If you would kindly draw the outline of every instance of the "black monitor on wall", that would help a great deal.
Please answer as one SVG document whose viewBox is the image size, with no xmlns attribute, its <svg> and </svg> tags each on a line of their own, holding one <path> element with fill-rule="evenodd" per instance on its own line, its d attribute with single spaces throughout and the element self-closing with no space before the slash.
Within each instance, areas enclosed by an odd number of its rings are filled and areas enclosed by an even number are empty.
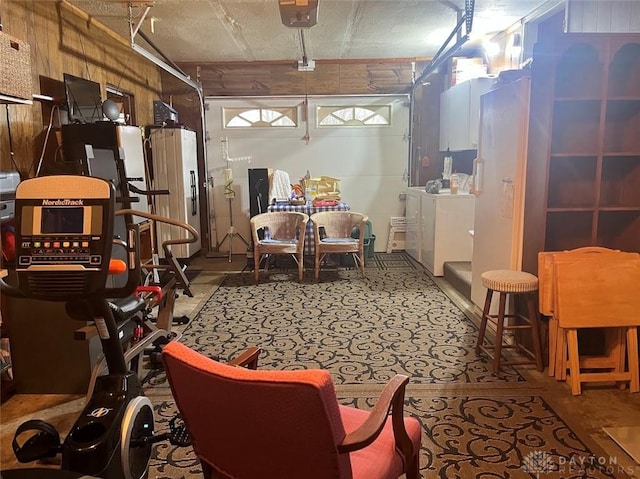
<svg viewBox="0 0 640 479">
<path fill-rule="evenodd" d="M 92 81 L 81 78 L 65 73 L 64 78 L 65 91 L 66 101 L 70 123 L 93 123 L 103 120 L 102 103 L 100 84 Z"/>
</svg>

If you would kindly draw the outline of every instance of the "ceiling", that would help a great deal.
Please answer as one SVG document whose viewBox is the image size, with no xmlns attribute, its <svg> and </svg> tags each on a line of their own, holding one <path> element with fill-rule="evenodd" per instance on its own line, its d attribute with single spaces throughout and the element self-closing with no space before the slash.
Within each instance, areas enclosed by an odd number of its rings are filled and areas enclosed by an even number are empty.
<svg viewBox="0 0 640 479">
<path fill-rule="evenodd" d="M 304 52 L 309 60 L 345 60 L 383 58 L 430 58 L 435 54 L 455 26 L 465 7 L 465 0 L 318 0 L 317 25 L 304 29 L 288 27 L 282 23 L 277 0 L 153 0 L 128 2 L 117 0 L 66 0 L 129 40 L 129 4 L 135 25 L 143 18 L 140 29 L 164 55 L 173 62 L 239 62 L 301 60 Z M 540 7 L 547 0 L 476 0 L 472 29 L 472 37 L 503 30 Z M 138 36 L 135 41 L 146 48 L 148 44 Z M 146 5 L 152 7 L 144 16 Z"/>
</svg>

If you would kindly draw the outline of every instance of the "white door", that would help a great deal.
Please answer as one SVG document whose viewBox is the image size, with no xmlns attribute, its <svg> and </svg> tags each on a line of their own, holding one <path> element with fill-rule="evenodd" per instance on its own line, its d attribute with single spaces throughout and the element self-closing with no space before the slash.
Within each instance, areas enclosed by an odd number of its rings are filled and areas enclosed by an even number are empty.
<svg viewBox="0 0 640 479">
<path fill-rule="evenodd" d="M 250 239 L 249 229 L 250 201 L 248 183 L 248 170 L 260 167 L 288 172 L 290 183 L 297 183 L 309 170 L 311 177 L 328 176 L 340 179 L 341 200 L 350 205 L 351 210 L 367 214 L 372 224 L 375 237 L 374 250 L 386 251 L 390 217 L 402 216 L 405 205 L 399 196 L 406 187 L 405 172 L 408 160 L 409 103 L 407 95 L 373 96 L 326 96 L 301 97 L 207 98 L 206 124 L 210 140 L 207 144 L 208 160 L 213 186 L 210 195 L 214 213 L 214 235 L 222 253 L 229 250 L 228 241 L 222 241 L 233 219 L 233 228 L 245 238 Z M 224 196 L 225 170 L 231 170 L 236 197 L 230 201 Z M 221 138 L 226 138 L 230 162 L 222 157 Z M 232 252 L 244 252 L 246 248 L 236 237 Z"/>
</svg>

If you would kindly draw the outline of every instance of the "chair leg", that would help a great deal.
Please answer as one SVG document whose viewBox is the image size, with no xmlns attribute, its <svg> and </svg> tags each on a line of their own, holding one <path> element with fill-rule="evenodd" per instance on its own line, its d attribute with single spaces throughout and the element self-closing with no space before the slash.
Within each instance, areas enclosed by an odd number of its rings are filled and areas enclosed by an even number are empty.
<svg viewBox="0 0 640 479">
<path fill-rule="evenodd" d="M 496 323 L 496 337 L 494 347 L 493 371 L 497 373 L 500 367 L 501 355 L 503 340 L 504 321 L 505 317 L 506 302 L 507 294 L 502 292 L 501 291 L 499 298 L 499 306 L 498 315 Z"/>
<path fill-rule="evenodd" d="M 580 366 L 579 362 L 580 362 L 578 346 L 578 338 L 576 329 L 567 329 L 566 332 L 569 355 L 569 365 L 570 375 L 569 379 L 572 395 L 581 395 Z"/>
<path fill-rule="evenodd" d="M 605 354 L 607 358 L 610 358 L 617 362 L 614 370 L 617 372 L 625 372 L 625 352 L 626 332 L 625 328 L 606 328 L 604 333 L 605 335 Z"/>
<path fill-rule="evenodd" d="M 206 479 L 213 479 L 214 477 L 214 469 L 207 463 L 201 460 L 202 461 L 200 461 L 203 473 L 203 478 Z"/>
<path fill-rule="evenodd" d="M 640 369 L 638 351 L 638 334 L 637 327 L 628 327 L 626 332 L 627 338 L 627 350 L 630 378 L 630 392 L 635 393 L 640 392 Z"/>
<path fill-rule="evenodd" d="M 612 371 L 619 373 L 624 373 L 626 370 L 626 339 L 627 332 L 625 328 L 607 328 L 604 333 L 605 335 L 605 354 L 606 358 L 614 360 L 616 364 Z M 624 389 L 626 386 L 626 381 L 620 381 L 616 383 L 620 389 Z"/>
<path fill-rule="evenodd" d="M 314 276 L 316 281 L 318 281 L 319 277 L 319 273 L 321 256 L 320 252 L 318 250 L 318 246 L 316 245 L 315 259 L 314 268 Z"/>
<path fill-rule="evenodd" d="M 555 377 L 557 380 L 564 381 L 567 379 L 568 358 L 567 337 L 567 333 L 566 329 L 558 327 L 556 350 L 556 373 Z"/>
<path fill-rule="evenodd" d="M 406 479 L 420 479 L 419 470 L 419 459 L 420 451 L 417 451 L 416 453 L 407 465 L 405 476 Z"/>
<path fill-rule="evenodd" d="M 543 371 L 544 368 L 543 363 L 540 330 L 540 320 L 537 308 L 536 307 L 536 300 L 534 294 L 528 294 L 527 300 L 529 312 L 532 335 L 533 347 L 533 351 L 536 357 L 536 366 L 538 371 Z"/>
<path fill-rule="evenodd" d="M 554 317 L 550 317 L 548 324 L 548 335 L 549 343 L 548 347 L 549 357 L 548 376 L 555 377 L 556 371 L 556 346 L 558 334 L 558 330 L 557 321 Z"/>
<path fill-rule="evenodd" d="M 303 282 L 304 270 L 303 253 L 298 254 L 298 272 L 299 282 Z"/>
<path fill-rule="evenodd" d="M 480 354 L 482 346 L 484 342 L 484 338 L 486 333 L 487 319 L 490 309 L 492 298 L 493 290 L 487 289 L 484 307 L 477 340 L 475 350 L 476 354 Z"/>
<path fill-rule="evenodd" d="M 259 279 L 259 268 L 261 260 L 261 256 L 260 252 L 254 249 L 253 255 L 254 257 L 254 278 L 257 283 Z"/>
</svg>

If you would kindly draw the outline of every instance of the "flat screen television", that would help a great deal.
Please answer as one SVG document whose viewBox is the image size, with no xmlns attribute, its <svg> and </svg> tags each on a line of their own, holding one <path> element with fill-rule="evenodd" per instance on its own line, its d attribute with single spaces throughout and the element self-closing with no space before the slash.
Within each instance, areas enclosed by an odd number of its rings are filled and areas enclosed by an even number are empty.
<svg viewBox="0 0 640 479">
<path fill-rule="evenodd" d="M 64 77 L 65 93 L 69 119 L 69 123 L 93 123 L 103 120 L 102 103 L 100 84 L 92 81 L 81 78 L 65 73 Z"/>
</svg>

